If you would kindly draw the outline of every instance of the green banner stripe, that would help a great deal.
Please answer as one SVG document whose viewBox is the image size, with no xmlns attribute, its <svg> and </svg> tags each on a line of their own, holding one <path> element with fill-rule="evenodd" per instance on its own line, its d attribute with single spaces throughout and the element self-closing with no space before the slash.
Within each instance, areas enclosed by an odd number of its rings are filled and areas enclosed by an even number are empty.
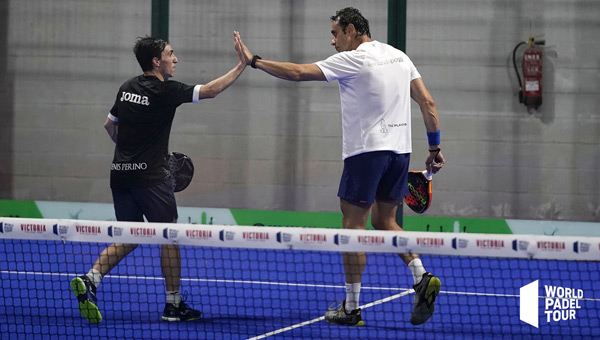
<svg viewBox="0 0 600 340">
<path fill-rule="evenodd" d="M 4 200 L 0 200 L 0 216 L 7 217 L 32 218 L 43 218 L 43 217 L 36 204 L 34 201 L 24 201 Z"/>
<path fill-rule="evenodd" d="M 307 227 L 328 228 L 342 228 L 342 213 L 314 212 L 276 211 L 244 210 L 232 209 L 231 212 L 237 224 L 242 225 Z M 417 216 L 404 216 L 404 229 L 408 231 L 462 232 L 475 233 L 512 234 L 512 232 L 505 220 L 493 219 L 459 218 Z M 370 219 L 367 223 L 368 229 L 372 229 Z"/>
<path fill-rule="evenodd" d="M 222 209 L 230 211 L 236 225 L 259 226 L 280 226 L 326 228 L 342 228 L 342 213 L 322 212 L 276 211 L 260 210 L 234 209 Z M 472 233 L 513 234 L 512 230 L 505 219 L 487 219 L 417 216 L 405 216 L 403 229 L 409 231 L 463 232 Z M 0 200 L 0 215 L 6 217 L 39 218 L 75 218 L 71 215 L 59 216 L 43 216 L 35 201 L 24 201 Z M 62 211 L 58 207 L 62 204 L 68 207 L 81 205 L 85 207 L 85 211 L 96 219 L 102 219 L 101 213 L 93 214 L 97 210 L 92 209 L 99 204 L 81 203 L 49 202 L 57 204 L 56 212 Z M 221 209 L 213 209 L 210 220 L 207 212 L 202 212 L 201 218 L 198 222 L 203 224 L 212 223 L 212 216 Z M 222 216 L 217 216 L 215 223 L 230 223 Z M 107 215 L 104 219 L 112 218 L 112 206 L 107 204 L 108 208 L 111 212 L 110 216 Z M 366 229 L 372 229 L 369 218 Z M 203 210 L 200 208 L 180 208 L 183 214 L 184 209 L 196 209 Z M 68 211 L 79 211 L 74 208 Z"/>
<path fill-rule="evenodd" d="M 473 233 L 496 234 L 513 234 L 512 230 L 504 219 L 488 219 L 466 218 L 438 217 L 414 216 L 404 216 L 404 229 L 408 231 L 424 231 L 447 232 L 462 232 Z"/>
<path fill-rule="evenodd" d="M 230 209 L 235 220 L 238 225 L 257 226 L 279 226 L 302 227 L 333 228 L 342 228 L 342 213 L 318 212 L 275 211 L 246 210 L 240 209 Z"/>
</svg>

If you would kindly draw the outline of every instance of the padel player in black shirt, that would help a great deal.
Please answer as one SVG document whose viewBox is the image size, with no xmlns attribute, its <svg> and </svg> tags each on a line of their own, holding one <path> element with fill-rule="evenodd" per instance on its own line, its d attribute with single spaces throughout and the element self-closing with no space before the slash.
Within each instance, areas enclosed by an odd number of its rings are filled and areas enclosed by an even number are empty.
<svg viewBox="0 0 600 340">
<path fill-rule="evenodd" d="M 167 175 L 166 162 L 170 132 L 176 108 L 183 103 L 197 102 L 201 99 L 213 98 L 230 86 L 242 73 L 246 65 L 241 49 L 239 34 L 234 31 L 234 43 L 238 56 L 237 65 L 224 75 L 205 84 L 192 86 L 167 79 L 174 75 L 178 60 L 170 44 L 163 40 L 151 37 L 139 38 L 133 50 L 143 71 L 142 75 L 130 79 L 121 86 L 104 126 L 112 140 L 116 143 L 110 180 L 116 218 L 120 221 L 144 222 L 144 216 L 148 222 L 176 223 L 178 217 L 174 191 L 174 179 Z M 96 297 L 96 290 L 101 280 L 125 257 L 136 248 L 137 244 L 126 244 L 114 243 L 103 250 L 88 273 L 71 280 L 71 287 L 78 300 L 79 309 L 83 317 L 94 324 L 102 320 Z M 162 317 L 163 321 L 189 321 L 199 319 L 202 313 L 188 306 L 179 295 L 181 263 L 179 247 L 175 245 L 162 245 L 161 256 L 161 266 L 166 285 L 166 303 Z"/>
</svg>

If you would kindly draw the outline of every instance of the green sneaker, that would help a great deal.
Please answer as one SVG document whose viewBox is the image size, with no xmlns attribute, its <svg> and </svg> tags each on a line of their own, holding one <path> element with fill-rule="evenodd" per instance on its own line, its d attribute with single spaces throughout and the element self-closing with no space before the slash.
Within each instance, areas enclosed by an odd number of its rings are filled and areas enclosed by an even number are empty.
<svg viewBox="0 0 600 340">
<path fill-rule="evenodd" d="M 86 275 L 82 275 L 71 280 L 71 288 L 78 301 L 78 306 L 82 316 L 90 322 L 96 324 L 102 322 L 102 316 L 97 306 L 96 287 Z"/>
<path fill-rule="evenodd" d="M 441 282 L 438 278 L 427 272 L 428 273 L 423 274 L 422 279 L 419 283 L 413 286 L 415 293 L 414 301 L 415 303 L 410 320 L 410 323 L 414 325 L 419 325 L 425 322 L 433 315 L 435 308 L 435 300 L 441 289 Z"/>
<path fill-rule="evenodd" d="M 328 310 L 325 314 L 325 319 L 328 323 L 349 326 L 354 326 L 358 327 L 364 325 L 364 322 L 361 317 L 361 308 L 353 310 L 348 314 L 345 309 L 345 300 L 342 302 L 337 302 L 331 305 Z"/>
</svg>

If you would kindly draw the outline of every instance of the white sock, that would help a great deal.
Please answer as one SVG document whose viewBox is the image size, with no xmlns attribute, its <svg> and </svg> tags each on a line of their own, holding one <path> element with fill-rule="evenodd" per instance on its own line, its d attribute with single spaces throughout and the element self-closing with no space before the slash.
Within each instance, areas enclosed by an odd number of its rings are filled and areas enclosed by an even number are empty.
<svg viewBox="0 0 600 340">
<path fill-rule="evenodd" d="M 356 309 L 358 309 L 359 305 L 359 298 L 361 286 L 360 282 L 356 283 L 346 283 L 346 294 L 345 311 L 348 313 Z"/>
<path fill-rule="evenodd" d="M 167 296 L 166 302 L 172 304 L 176 306 L 174 307 L 178 307 L 181 301 L 181 297 L 179 293 L 179 291 L 166 291 L 166 298 Z"/>
<path fill-rule="evenodd" d="M 422 275 L 427 272 L 426 271 L 420 259 L 416 258 L 418 259 L 413 259 L 408 265 L 408 266 L 412 273 L 415 284 L 418 284 L 422 279 Z"/>
<path fill-rule="evenodd" d="M 86 275 L 93 283 L 96 287 L 98 287 L 102 279 L 102 275 L 101 274 L 99 271 L 92 268 Z"/>
</svg>

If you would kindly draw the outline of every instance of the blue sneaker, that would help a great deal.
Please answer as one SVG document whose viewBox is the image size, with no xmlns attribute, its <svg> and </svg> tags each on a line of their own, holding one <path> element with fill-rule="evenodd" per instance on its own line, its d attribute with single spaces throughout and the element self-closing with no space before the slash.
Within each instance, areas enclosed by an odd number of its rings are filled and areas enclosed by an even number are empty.
<svg viewBox="0 0 600 340">
<path fill-rule="evenodd" d="M 86 275 L 82 275 L 71 280 L 71 288 L 78 301 L 78 306 L 82 316 L 90 322 L 96 324 L 102 322 L 102 316 L 97 306 L 96 287 Z"/>
</svg>

